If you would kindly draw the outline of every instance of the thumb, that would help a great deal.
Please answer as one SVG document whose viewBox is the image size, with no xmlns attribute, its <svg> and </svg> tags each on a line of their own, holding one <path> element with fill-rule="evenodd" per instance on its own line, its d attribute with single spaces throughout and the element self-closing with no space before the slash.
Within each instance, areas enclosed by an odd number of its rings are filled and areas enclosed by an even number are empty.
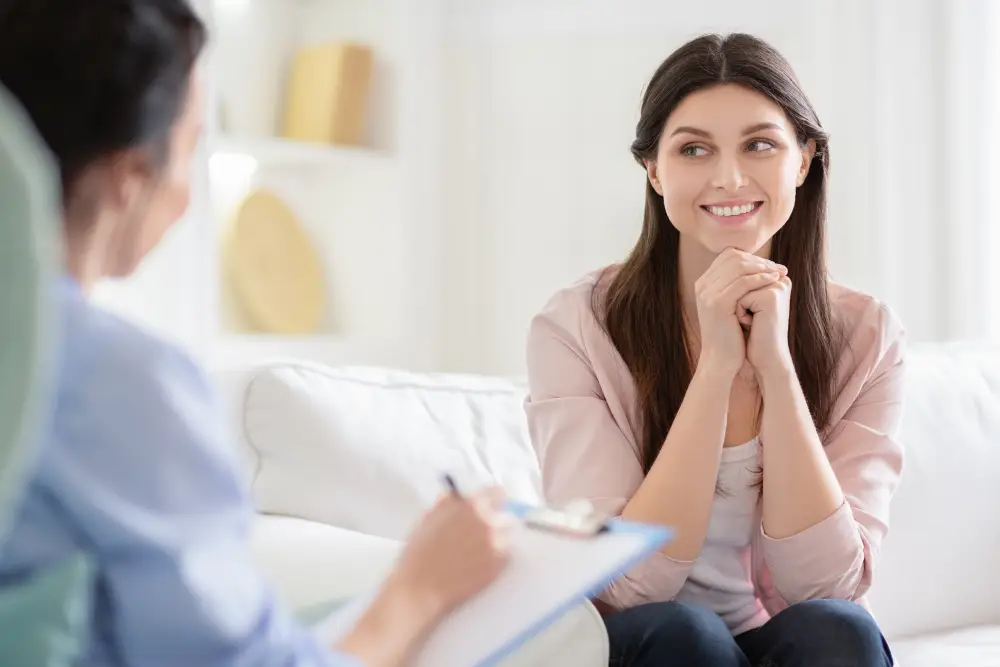
<svg viewBox="0 0 1000 667">
<path fill-rule="evenodd" d="M 748 328 L 752 325 L 753 315 L 748 309 L 738 302 L 736 312 L 737 318 L 741 326 Z"/>
</svg>

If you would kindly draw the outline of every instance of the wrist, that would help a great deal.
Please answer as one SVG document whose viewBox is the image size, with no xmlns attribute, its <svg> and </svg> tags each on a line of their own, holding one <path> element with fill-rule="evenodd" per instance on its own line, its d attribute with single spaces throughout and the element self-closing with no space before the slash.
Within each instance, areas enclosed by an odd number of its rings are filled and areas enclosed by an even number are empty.
<svg viewBox="0 0 1000 667">
<path fill-rule="evenodd" d="M 398 665 L 420 645 L 443 617 L 443 608 L 436 596 L 431 595 L 413 582 L 410 576 L 397 571 L 389 577 L 350 633 L 333 648 L 352 655 L 366 665 Z"/>
<path fill-rule="evenodd" d="M 767 394 L 769 390 L 773 391 L 779 391 L 783 388 L 798 385 L 798 379 L 793 363 L 789 360 L 786 362 L 775 364 L 760 368 L 756 368 L 758 379 L 758 383 L 763 394 Z"/>
<path fill-rule="evenodd" d="M 698 360 L 694 372 L 695 376 L 704 377 L 713 381 L 724 382 L 726 387 L 734 380 L 742 364 L 737 365 L 708 353 L 703 353 Z"/>
<path fill-rule="evenodd" d="M 383 589 L 383 595 L 389 604 L 399 610 L 408 618 L 420 619 L 430 627 L 440 621 L 447 613 L 447 607 L 443 596 L 431 586 L 422 582 L 415 576 L 407 572 L 397 570 L 387 580 Z"/>
</svg>

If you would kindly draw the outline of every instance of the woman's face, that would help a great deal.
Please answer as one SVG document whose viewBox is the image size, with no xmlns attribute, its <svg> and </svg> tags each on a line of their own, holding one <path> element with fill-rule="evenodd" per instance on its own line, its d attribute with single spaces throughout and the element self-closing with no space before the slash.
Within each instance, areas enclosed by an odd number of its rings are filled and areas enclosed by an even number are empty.
<svg viewBox="0 0 1000 667">
<path fill-rule="evenodd" d="M 730 246 L 751 253 L 767 254 L 770 239 L 788 221 L 795 202 L 796 190 L 805 180 L 816 147 L 812 141 L 804 147 L 798 145 L 794 128 L 780 107 L 764 95 L 736 84 L 723 84 L 694 92 L 686 97 L 669 116 L 661 136 L 655 161 L 647 161 L 647 172 L 653 187 L 663 198 L 667 215 L 681 235 L 697 242 L 714 255 Z"/>
<path fill-rule="evenodd" d="M 147 254 L 154 249 L 166 233 L 186 213 L 190 200 L 191 168 L 202 130 L 202 85 L 197 76 L 193 74 L 182 111 L 171 130 L 168 141 L 168 153 L 165 161 L 153 174 L 147 169 L 125 170 L 119 177 L 118 189 L 122 204 L 109 237 L 109 243 L 105 255 L 105 275 L 120 277 L 131 274 Z"/>
</svg>

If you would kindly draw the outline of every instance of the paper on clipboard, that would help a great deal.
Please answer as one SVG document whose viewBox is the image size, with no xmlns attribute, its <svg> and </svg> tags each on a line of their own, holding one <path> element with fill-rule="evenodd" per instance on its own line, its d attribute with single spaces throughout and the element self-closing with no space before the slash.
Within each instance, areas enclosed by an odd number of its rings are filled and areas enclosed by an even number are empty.
<svg viewBox="0 0 1000 667">
<path fill-rule="evenodd" d="M 510 563 L 501 575 L 487 589 L 458 609 L 435 630 L 411 665 L 415 667 L 487 667 L 500 661 L 585 599 L 601 591 L 612 581 L 651 555 L 671 538 L 671 531 L 667 528 L 612 520 L 607 531 L 589 538 L 570 537 L 520 526 L 513 534 Z M 357 601 L 319 624 L 315 630 L 327 645 L 348 632 L 367 607 L 369 599 Z"/>
</svg>

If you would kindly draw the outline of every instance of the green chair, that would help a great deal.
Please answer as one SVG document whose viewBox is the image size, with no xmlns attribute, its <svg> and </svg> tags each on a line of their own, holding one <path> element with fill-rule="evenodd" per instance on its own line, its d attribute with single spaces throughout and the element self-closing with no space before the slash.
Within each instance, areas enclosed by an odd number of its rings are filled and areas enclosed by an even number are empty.
<svg viewBox="0 0 1000 667">
<path fill-rule="evenodd" d="M 61 262 L 59 253 L 60 201 L 58 175 L 53 160 L 17 101 L 0 85 L 0 552 L 4 547 L 10 523 L 34 466 L 41 429 L 51 396 L 49 380 L 54 372 L 56 324 L 50 295 L 51 283 Z M 24 667 L 61 667 L 75 664 L 81 655 L 89 628 L 89 595 L 93 579 L 90 563 L 82 553 L 23 580 L 0 582 L 0 665 Z"/>
</svg>

